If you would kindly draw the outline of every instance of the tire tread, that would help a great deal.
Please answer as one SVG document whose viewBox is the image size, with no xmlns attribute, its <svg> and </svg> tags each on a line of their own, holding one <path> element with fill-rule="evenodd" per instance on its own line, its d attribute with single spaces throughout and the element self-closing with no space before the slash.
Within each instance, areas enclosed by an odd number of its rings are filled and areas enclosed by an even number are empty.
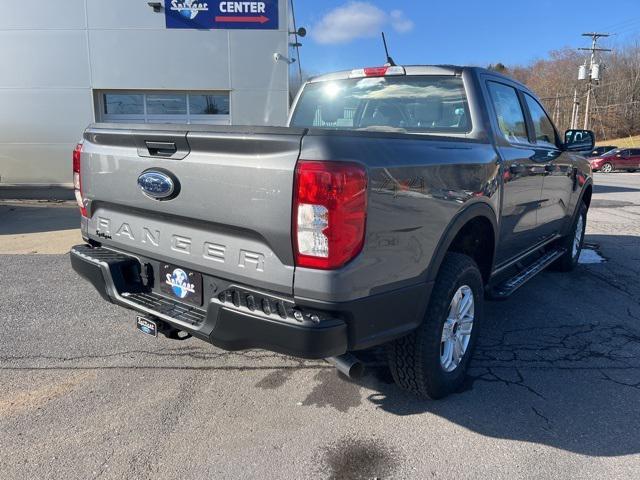
<svg viewBox="0 0 640 480">
<path fill-rule="evenodd" d="M 441 316 L 448 311 L 450 300 L 450 291 L 457 283 L 460 278 L 471 270 L 477 275 L 480 285 L 482 285 L 481 275 L 475 262 L 468 256 L 457 253 L 447 253 L 437 277 L 423 323 L 417 330 L 406 336 L 391 343 L 388 347 L 388 360 L 390 369 L 394 379 L 398 385 L 404 389 L 416 394 L 434 399 L 440 398 L 447 395 L 451 389 L 444 386 L 431 374 L 429 367 L 433 367 L 433 358 L 423 361 L 429 353 L 430 343 L 433 339 L 435 334 L 439 340 L 441 333 Z M 472 343 L 468 354 L 472 353 Z"/>
</svg>

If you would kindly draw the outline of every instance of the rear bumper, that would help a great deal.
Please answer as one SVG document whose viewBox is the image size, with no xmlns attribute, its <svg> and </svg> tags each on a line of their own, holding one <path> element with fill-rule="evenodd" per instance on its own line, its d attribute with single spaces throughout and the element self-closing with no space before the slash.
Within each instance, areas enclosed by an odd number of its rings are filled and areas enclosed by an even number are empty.
<svg viewBox="0 0 640 480">
<path fill-rule="evenodd" d="M 209 299 L 203 307 L 194 307 L 174 300 L 154 291 L 144 273 L 147 268 L 156 271 L 151 260 L 131 256 L 103 248 L 81 245 L 71 249 L 71 263 L 75 271 L 93 285 L 105 300 L 142 313 L 226 350 L 241 350 L 251 348 L 261 348 L 280 353 L 305 358 L 324 358 L 342 354 L 348 351 L 366 348 L 400 337 L 417 327 L 427 304 L 430 288 L 424 284 L 352 302 L 338 303 L 317 302 L 313 300 L 288 298 L 218 279 L 206 278 L 206 284 L 215 286 L 213 291 L 206 292 Z"/>
</svg>

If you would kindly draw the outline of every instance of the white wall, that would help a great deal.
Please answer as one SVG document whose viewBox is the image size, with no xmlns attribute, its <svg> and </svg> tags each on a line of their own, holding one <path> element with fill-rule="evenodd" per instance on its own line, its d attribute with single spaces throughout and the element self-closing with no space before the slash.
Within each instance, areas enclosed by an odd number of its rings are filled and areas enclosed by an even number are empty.
<svg viewBox="0 0 640 480">
<path fill-rule="evenodd" d="M 31 183 L 56 184 L 69 183 L 71 151 L 86 125 L 95 120 L 93 90 L 111 89 L 230 90 L 231 122 L 235 124 L 282 125 L 286 122 L 288 103 L 288 65 L 284 62 L 274 62 L 273 53 L 288 54 L 288 0 L 280 0 L 279 30 L 210 30 L 166 30 L 164 13 L 154 13 L 145 0 L 30 0 L 26 2 L 0 0 L 0 141 L 0 183 Z"/>
</svg>

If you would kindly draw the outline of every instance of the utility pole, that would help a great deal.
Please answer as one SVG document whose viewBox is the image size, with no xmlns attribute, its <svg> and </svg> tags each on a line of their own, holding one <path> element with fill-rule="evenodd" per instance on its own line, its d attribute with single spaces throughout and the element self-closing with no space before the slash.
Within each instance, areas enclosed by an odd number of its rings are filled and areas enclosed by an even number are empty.
<svg viewBox="0 0 640 480">
<path fill-rule="evenodd" d="M 577 129 L 578 116 L 579 112 L 579 106 L 577 88 L 575 88 L 574 91 L 574 97 L 573 104 L 571 121 L 570 128 L 573 129 Z"/>
<path fill-rule="evenodd" d="M 591 100 L 594 76 L 594 68 L 596 57 L 596 52 L 607 52 L 612 51 L 609 49 L 597 48 L 597 42 L 599 38 L 608 37 L 609 34 L 593 32 L 583 33 L 582 36 L 591 37 L 592 41 L 592 45 L 591 48 L 579 48 L 579 50 L 591 51 L 588 77 L 587 90 L 585 106 L 584 124 L 583 129 L 587 130 L 589 125 Z M 577 117 L 576 122 L 577 124 Z"/>
<path fill-rule="evenodd" d="M 554 108 L 554 121 L 555 125 L 559 125 L 560 113 L 560 99 L 559 92 L 557 92 L 556 95 L 555 103 Z"/>
</svg>

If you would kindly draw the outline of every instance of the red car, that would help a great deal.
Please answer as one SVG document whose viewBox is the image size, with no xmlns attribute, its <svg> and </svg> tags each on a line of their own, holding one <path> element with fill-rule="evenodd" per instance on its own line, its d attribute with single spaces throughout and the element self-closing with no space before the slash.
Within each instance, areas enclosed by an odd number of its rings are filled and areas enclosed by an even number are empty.
<svg viewBox="0 0 640 480">
<path fill-rule="evenodd" d="M 588 159 L 592 167 L 593 171 L 600 171 L 604 173 L 609 173 L 615 170 L 625 170 L 631 172 L 633 172 L 640 169 L 640 148 L 623 148 L 610 151 L 601 156 Z"/>
</svg>

